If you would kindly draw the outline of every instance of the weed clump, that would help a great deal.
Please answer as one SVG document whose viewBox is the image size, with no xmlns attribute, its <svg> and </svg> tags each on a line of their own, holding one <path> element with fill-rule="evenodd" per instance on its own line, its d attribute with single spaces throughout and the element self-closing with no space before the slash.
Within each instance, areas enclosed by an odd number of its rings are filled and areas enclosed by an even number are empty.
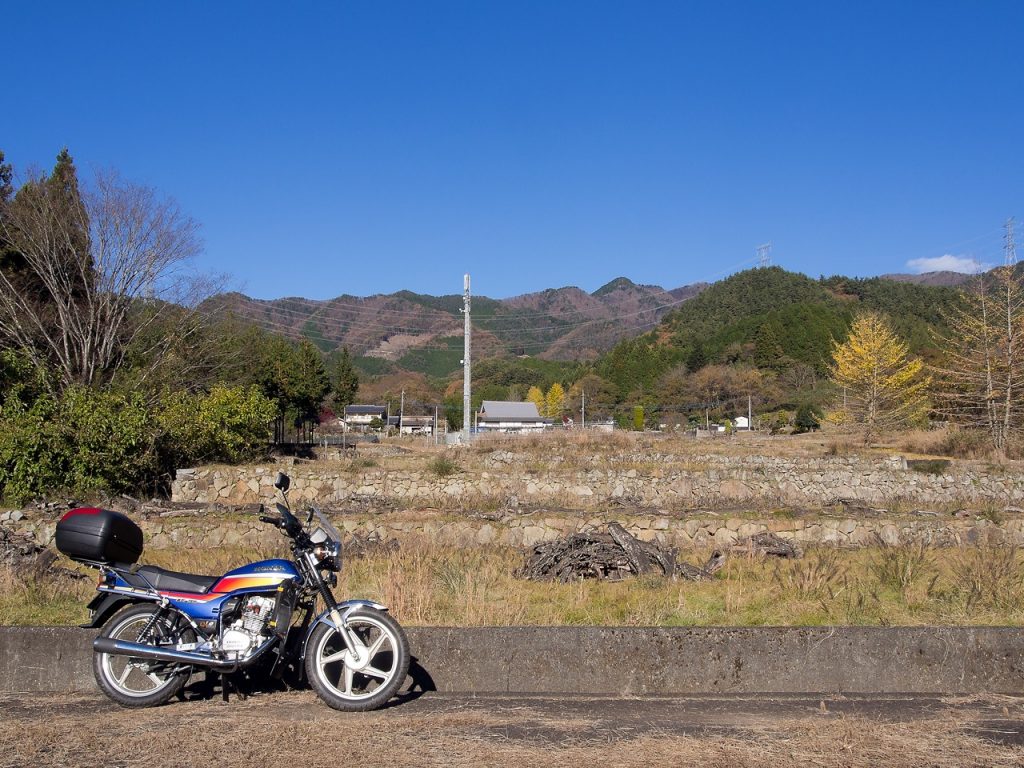
<svg viewBox="0 0 1024 768">
<path fill-rule="evenodd" d="M 462 470 L 460 465 L 454 460 L 447 456 L 440 455 L 434 458 L 428 465 L 428 469 L 439 478 L 444 478 L 455 474 Z"/>
</svg>

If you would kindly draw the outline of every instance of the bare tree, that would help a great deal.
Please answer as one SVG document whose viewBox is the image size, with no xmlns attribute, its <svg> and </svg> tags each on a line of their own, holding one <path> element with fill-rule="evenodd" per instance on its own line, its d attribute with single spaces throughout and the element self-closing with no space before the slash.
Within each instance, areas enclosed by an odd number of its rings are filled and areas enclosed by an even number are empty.
<svg viewBox="0 0 1024 768">
<path fill-rule="evenodd" d="M 1024 287 L 1014 266 L 1005 266 L 979 277 L 969 290 L 962 292 L 962 306 L 947 315 L 946 319 L 950 332 L 939 340 L 944 353 L 942 362 L 933 367 L 939 408 L 950 420 L 965 426 L 986 430 L 993 449 L 1003 452 L 1011 435 L 1022 428 L 1022 413 L 1024 409 L 1024 347 L 1021 342 L 1024 329 Z"/>
<path fill-rule="evenodd" d="M 22 265 L 18 273 L 0 269 L 0 336 L 23 351 L 39 366 L 52 366 L 59 376 L 58 389 L 72 384 L 97 384 L 112 379 L 131 349 L 153 366 L 182 333 L 192 333 L 195 327 L 192 310 L 206 291 L 196 280 L 190 262 L 200 249 L 197 223 L 183 214 L 172 200 L 159 197 L 153 189 L 125 182 L 114 173 L 99 173 L 92 187 L 81 194 L 81 204 L 71 205 L 41 177 L 30 178 L 0 215 L 0 236 L 19 257 Z M 163 324 L 160 334 L 148 333 Z"/>
</svg>

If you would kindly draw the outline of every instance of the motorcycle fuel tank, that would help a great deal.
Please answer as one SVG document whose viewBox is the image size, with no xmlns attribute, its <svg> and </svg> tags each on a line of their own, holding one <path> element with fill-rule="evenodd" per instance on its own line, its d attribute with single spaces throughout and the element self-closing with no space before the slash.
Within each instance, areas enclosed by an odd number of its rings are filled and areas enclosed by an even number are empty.
<svg viewBox="0 0 1024 768">
<path fill-rule="evenodd" d="M 228 572 L 210 588 L 210 593 L 228 593 L 240 590 L 259 590 L 263 588 L 275 588 L 284 581 L 291 579 L 300 579 L 300 574 L 292 562 L 282 559 L 271 559 L 245 565 Z"/>
</svg>

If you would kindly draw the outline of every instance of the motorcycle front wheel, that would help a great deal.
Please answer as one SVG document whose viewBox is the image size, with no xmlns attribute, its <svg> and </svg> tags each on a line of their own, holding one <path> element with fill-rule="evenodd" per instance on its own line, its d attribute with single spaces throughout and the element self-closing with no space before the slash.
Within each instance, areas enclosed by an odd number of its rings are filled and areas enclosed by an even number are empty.
<svg viewBox="0 0 1024 768">
<path fill-rule="evenodd" d="M 143 707 L 161 705 L 180 691 L 188 680 L 189 674 L 170 667 L 165 663 L 121 655 L 96 652 L 93 661 L 94 676 L 101 690 L 111 699 L 124 707 Z M 137 643 L 160 645 L 190 641 L 195 637 L 190 628 L 178 629 L 173 619 L 166 616 L 153 620 L 160 607 L 146 603 L 130 605 L 118 611 L 103 627 L 100 636 Z M 149 626 L 145 638 L 139 635 Z"/>
<path fill-rule="evenodd" d="M 410 659 L 408 641 L 399 623 L 387 613 L 371 609 L 360 609 L 349 616 L 348 625 L 350 632 L 366 651 L 357 657 L 349 652 L 342 637 L 333 625 L 325 623 L 318 624 L 311 633 L 307 645 L 305 664 L 307 678 L 317 695 L 332 708 L 344 711 L 367 711 L 382 707 L 397 693 L 407 675 Z"/>
</svg>

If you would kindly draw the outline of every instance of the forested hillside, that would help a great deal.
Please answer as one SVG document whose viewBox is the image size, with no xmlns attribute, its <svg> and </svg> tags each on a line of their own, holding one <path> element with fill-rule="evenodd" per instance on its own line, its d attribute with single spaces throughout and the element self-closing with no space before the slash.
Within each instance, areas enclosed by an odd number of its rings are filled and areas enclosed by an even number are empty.
<svg viewBox="0 0 1024 768">
<path fill-rule="evenodd" d="M 762 408 L 795 410 L 803 406 L 819 410 L 831 395 L 825 380 L 831 358 L 833 340 L 843 341 L 856 314 L 864 309 L 883 313 L 914 354 L 929 360 L 935 356 L 935 332 L 944 332 L 944 317 L 960 300 L 955 288 L 873 278 L 863 279 L 840 277 L 814 279 L 775 267 L 746 270 L 720 281 L 667 315 L 654 330 L 624 341 L 594 363 L 590 372 L 613 395 L 593 404 L 625 419 L 636 405 L 645 408 L 649 417 L 682 419 L 709 406 L 719 416 L 746 410 L 748 398 Z"/>
</svg>

